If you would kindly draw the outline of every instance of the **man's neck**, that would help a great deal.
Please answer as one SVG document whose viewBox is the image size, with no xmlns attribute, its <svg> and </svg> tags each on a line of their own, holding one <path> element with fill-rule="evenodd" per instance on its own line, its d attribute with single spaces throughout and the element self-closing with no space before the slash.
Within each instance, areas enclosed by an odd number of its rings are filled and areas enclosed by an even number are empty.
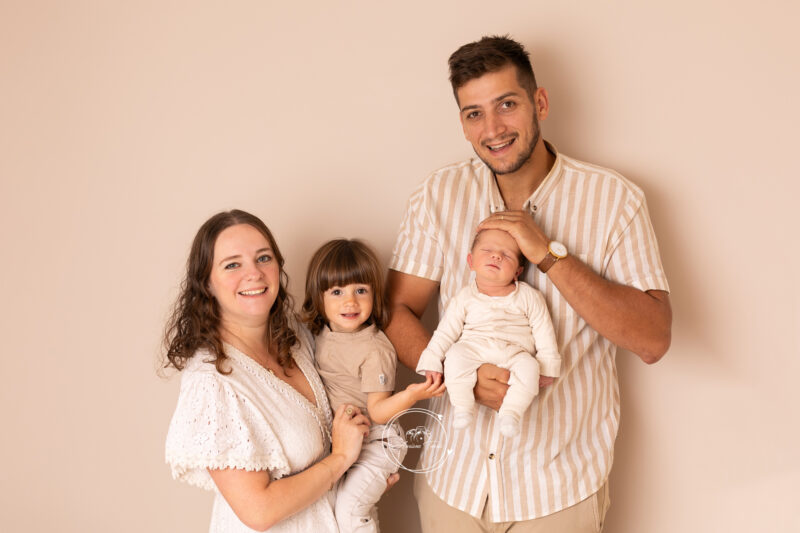
<svg viewBox="0 0 800 533">
<path fill-rule="evenodd" d="M 495 176 L 499 189 L 507 210 L 521 210 L 524 204 L 537 189 L 549 172 L 555 162 L 555 156 L 546 147 L 544 141 L 540 138 L 530 158 L 519 170 L 513 173 L 499 175 Z"/>
</svg>

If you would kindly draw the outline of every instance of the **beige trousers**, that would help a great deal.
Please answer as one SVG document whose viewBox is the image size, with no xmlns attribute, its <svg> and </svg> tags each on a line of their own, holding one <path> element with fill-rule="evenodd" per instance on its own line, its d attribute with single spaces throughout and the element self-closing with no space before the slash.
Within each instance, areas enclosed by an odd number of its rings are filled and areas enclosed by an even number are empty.
<svg viewBox="0 0 800 533">
<path fill-rule="evenodd" d="M 430 488 L 423 475 L 415 475 L 414 493 L 419 509 L 423 533 L 601 533 L 605 516 L 610 504 L 607 481 L 598 492 L 581 502 L 556 513 L 543 517 L 526 521 L 493 523 L 488 521 L 488 505 L 484 507 L 483 516 L 479 519 L 450 506 L 440 499 Z"/>
</svg>

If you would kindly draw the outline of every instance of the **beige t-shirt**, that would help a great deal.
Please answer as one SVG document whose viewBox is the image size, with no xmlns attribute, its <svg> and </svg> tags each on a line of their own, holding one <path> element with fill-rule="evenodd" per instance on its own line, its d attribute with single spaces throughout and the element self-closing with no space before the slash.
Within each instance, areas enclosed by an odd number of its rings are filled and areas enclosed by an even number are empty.
<svg viewBox="0 0 800 533">
<path fill-rule="evenodd" d="M 396 352 L 387 337 L 372 324 L 362 330 L 352 333 L 333 332 L 326 326 L 316 337 L 316 345 L 315 356 L 317 369 L 325 387 L 333 411 L 345 403 L 359 407 L 363 413 L 367 413 L 367 392 L 393 392 L 395 383 L 396 363 Z"/>
</svg>

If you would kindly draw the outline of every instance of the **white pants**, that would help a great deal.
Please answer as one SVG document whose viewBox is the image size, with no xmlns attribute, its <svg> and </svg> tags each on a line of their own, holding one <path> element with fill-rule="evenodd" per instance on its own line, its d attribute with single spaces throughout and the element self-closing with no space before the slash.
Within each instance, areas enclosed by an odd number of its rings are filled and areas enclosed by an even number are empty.
<svg viewBox="0 0 800 533">
<path fill-rule="evenodd" d="M 384 425 L 373 425 L 357 460 L 346 473 L 338 487 L 335 508 L 336 519 L 341 533 L 377 533 L 379 530 L 376 504 L 386 489 L 386 481 L 389 475 L 398 470 L 398 465 L 406 455 L 407 447 L 404 435 L 398 424 L 388 427 Z M 384 440 L 384 427 L 386 435 Z"/>
<path fill-rule="evenodd" d="M 475 402 L 473 391 L 477 378 L 477 370 L 483 363 L 490 363 L 510 371 L 509 387 L 498 414 L 513 413 L 519 420 L 538 392 L 539 388 L 539 364 L 531 354 L 522 350 L 520 346 L 487 338 L 470 338 L 458 340 L 447 352 L 444 361 L 444 374 L 450 401 L 456 412 L 474 412 Z"/>
</svg>

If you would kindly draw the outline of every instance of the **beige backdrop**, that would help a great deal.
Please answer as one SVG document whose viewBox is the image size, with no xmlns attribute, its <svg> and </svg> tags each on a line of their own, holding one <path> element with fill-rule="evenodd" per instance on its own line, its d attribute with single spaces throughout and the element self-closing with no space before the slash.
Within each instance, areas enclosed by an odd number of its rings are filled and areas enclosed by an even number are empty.
<svg viewBox="0 0 800 533">
<path fill-rule="evenodd" d="M 61 1 L 1 0 L 0 7 L 0 199 L 2 311 L 0 530 L 12 532 L 166 532 L 207 530 L 211 499 L 207 493 L 172 481 L 163 460 L 163 443 L 179 382 L 155 377 L 159 336 L 195 229 L 215 211 L 236 207 L 259 214 L 273 230 L 287 258 L 292 292 L 299 296 L 309 255 L 324 240 L 339 236 L 365 237 L 387 260 L 409 191 L 432 170 L 472 154 L 462 137 L 446 74 L 446 57 L 461 44 L 489 33 L 510 33 L 531 48 L 538 80 L 550 90 L 552 110 L 544 135 L 566 154 L 615 168 L 645 188 L 670 281 L 675 315 L 672 349 L 661 363 L 649 368 L 625 352 L 618 357 L 622 396 L 622 424 L 611 482 L 613 502 L 606 531 L 617 533 L 798 531 L 800 330 L 797 227 L 798 30 L 797 2 L 637 1 L 575 2 L 267 2 Z M 384 532 L 418 531 L 408 477 L 384 499 Z"/>
</svg>

